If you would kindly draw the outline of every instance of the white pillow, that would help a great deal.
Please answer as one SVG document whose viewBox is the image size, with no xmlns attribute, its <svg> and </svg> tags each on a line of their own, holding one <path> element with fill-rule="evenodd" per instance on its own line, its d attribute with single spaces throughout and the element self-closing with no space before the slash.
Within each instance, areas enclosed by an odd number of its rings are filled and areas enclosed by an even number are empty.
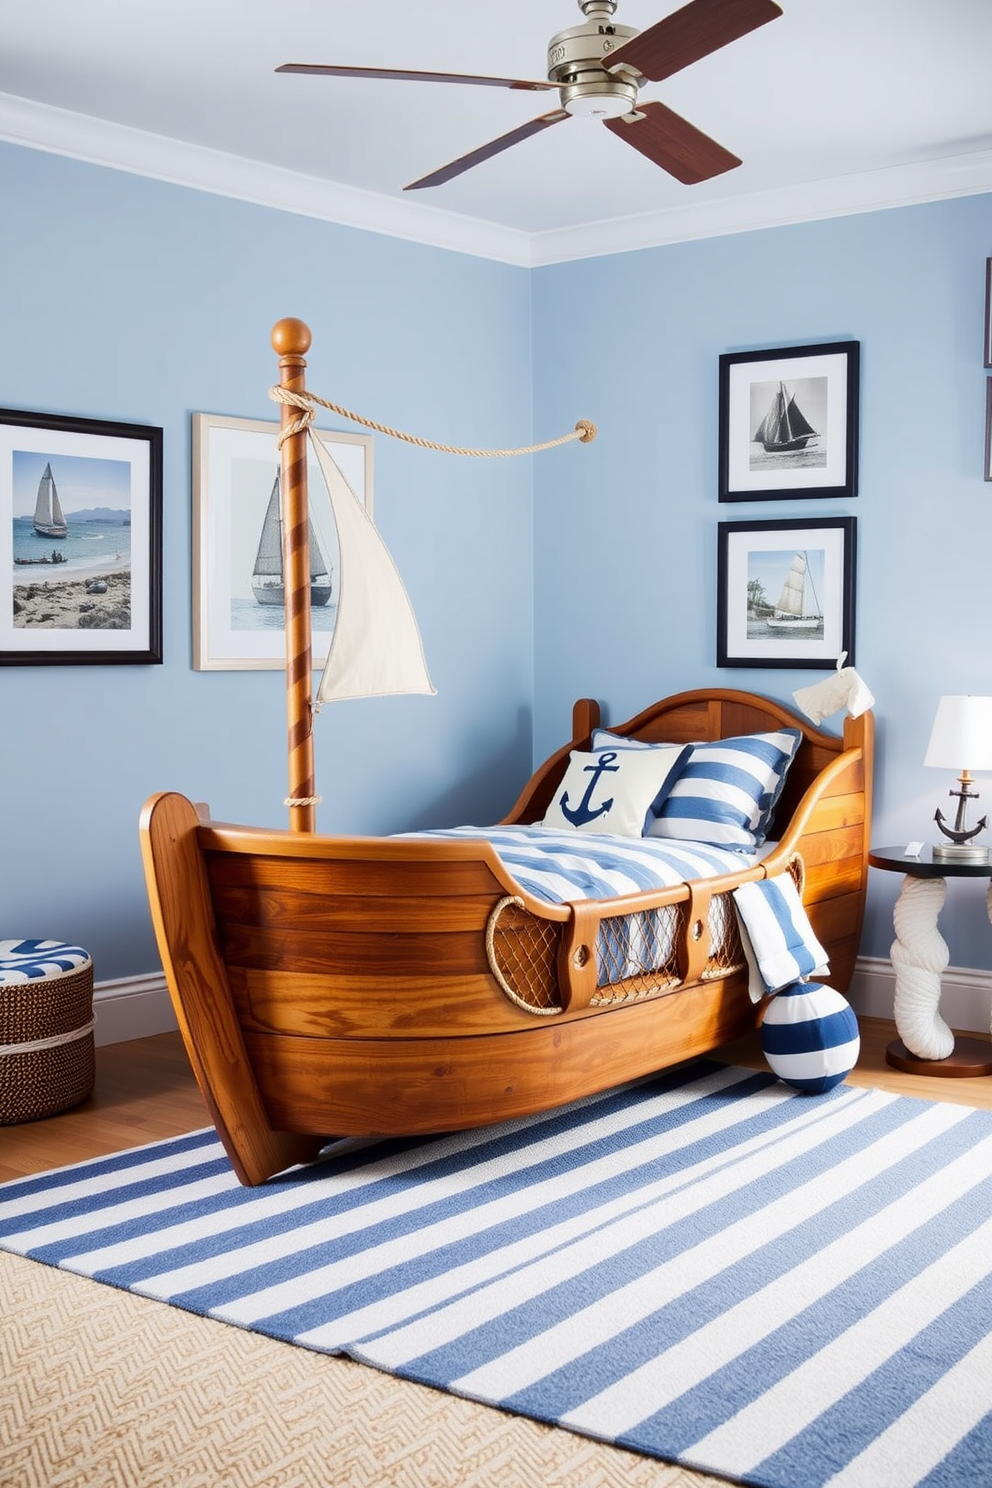
<svg viewBox="0 0 992 1488">
<path fill-rule="evenodd" d="M 566 772 L 542 821 L 542 825 L 583 832 L 640 837 L 665 800 L 687 753 L 687 749 L 677 744 L 644 750 L 613 748 L 589 752 L 571 751 Z"/>
<path fill-rule="evenodd" d="M 665 744 L 654 744 L 650 742 L 614 734 L 602 727 L 598 727 L 593 731 L 591 748 L 597 750 L 608 748 L 615 748 L 639 750 L 645 750 L 653 748 L 667 748 L 672 746 Z"/>
<path fill-rule="evenodd" d="M 602 727 L 598 727 L 592 732 L 591 748 L 596 751 L 608 748 L 642 751 L 655 749 L 670 750 L 673 746 L 669 743 L 656 743 L 617 735 Z M 651 823 L 657 816 L 667 798 L 675 777 L 674 772 L 671 777 L 669 789 L 664 791 L 653 806 L 643 835 L 649 835 Z M 690 747 L 686 746 L 685 753 L 687 759 Z"/>
</svg>

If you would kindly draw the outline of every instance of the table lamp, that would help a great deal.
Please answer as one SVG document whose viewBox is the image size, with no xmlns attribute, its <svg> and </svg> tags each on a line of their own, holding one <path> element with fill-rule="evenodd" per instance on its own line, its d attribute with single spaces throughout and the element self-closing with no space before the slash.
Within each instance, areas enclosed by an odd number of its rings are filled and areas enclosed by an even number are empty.
<svg viewBox="0 0 992 1488">
<path fill-rule="evenodd" d="M 942 696 L 939 703 L 924 761 L 924 765 L 958 771 L 959 789 L 947 792 L 959 799 L 954 826 L 948 828 L 939 807 L 933 817 L 939 829 L 948 840 L 933 845 L 933 859 L 981 862 L 989 862 L 989 847 L 975 845 L 972 840 L 987 826 L 987 817 L 983 816 L 974 828 L 965 828 L 967 800 L 977 800 L 979 793 L 973 789 L 972 770 L 992 771 L 992 697 L 968 696 Z"/>
</svg>

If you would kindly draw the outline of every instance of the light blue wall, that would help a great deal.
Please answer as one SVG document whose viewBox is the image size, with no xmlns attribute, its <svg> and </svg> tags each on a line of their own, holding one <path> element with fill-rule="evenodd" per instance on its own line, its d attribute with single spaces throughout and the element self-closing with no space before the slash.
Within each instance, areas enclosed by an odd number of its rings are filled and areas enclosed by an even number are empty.
<svg viewBox="0 0 992 1488">
<path fill-rule="evenodd" d="M 275 420 L 266 390 L 277 377 L 269 330 L 284 315 L 298 315 L 314 328 L 309 384 L 324 396 L 388 424 L 448 443 L 500 447 L 531 443 L 530 276 L 523 270 L 319 222 L 30 151 L 0 146 L 0 406 L 158 425 L 164 428 L 164 666 L 0 667 L 0 937 L 57 936 L 90 948 L 98 982 L 153 971 L 157 965 L 141 874 L 136 825 L 141 804 L 152 791 L 175 788 L 210 804 L 217 818 L 286 825 L 285 701 L 280 672 L 194 672 L 191 668 L 191 416 L 195 411 Z M 377 436 L 375 447 L 375 514 L 413 598 L 438 696 L 337 704 L 322 712 L 315 729 L 321 830 L 374 833 L 503 814 L 531 768 L 532 634 L 532 462 L 482 461 L 429 453 Z"/>
<path fill-rule="evenodd" d="M 538 465 L 535 481 L 535 750 L 543 756 L 566 734 L 572 699 L 597 695 L 617 722 L 665 693 L 708 684 L 748 688 L 789 701 L 793 689 L 821 679 L 823 672 L 715 667 L 716 525 L 724 520 L 853 514 L 858 520 L 857 665 L 876 696 L 879 742 L 874 838 L 879 844 L 930 838 L 935 806 L 952 813 L 945 791 L 955 782 L 921 765 L 937 701 L 942 693 L 992 693 L 992 487 L 983 480 L 986 373 L 982 365 L 985 259 L 992 251 L 992 197 L 983 196 L 713 239 L 539 270 L 534 275 L 534 370 L 537 435 L 584 414 L 600 425 L 596 444 L 574 450 L 565 476 L 559 463 Z M 860 495 L 845 503 L 811 500 L 720 504 L 717 499 L 717 378 L 720 353 L 850 339 L 862 343 Z M 955 965 L 992 968 L 992 938 L 981 902 L 986 883 L 952 883 L 941 925 Z M 873 873 L 863 954 L 887 955 L 898 875 Z M 979 777 L 983 808 L 992 814 L 992 776 Z"/>
<path fill-rule="evenodd" d="M 941 692 L 992 692 L 989 565 L 992 487 L 982 480 L 986 373 L 981 364 L 984 264 L 992 249 L 992 197 L 973 197 L 526 271 L 292 216 L 30 151 L 0 146 L 0 405 L 161 425 L 165 431 L 165 664 L 160 667 L 0 668 L 0 935 L 58 934 L 90 946 L 102 981 L 155 969 L 134 825 L 144 798 L 170 787 L 209 801 L 217 816 L 280 826 L 285 819 L 284 711 L 280 673 L 197 673 L 191 670 L 190 417 L 194 411 L 271 418 L 269 328 L 283 314 L 298 314 L 314 327 L 310 386 L 385 422 L 455 444 L 512 445 L 555 436 L 586 415 L 599 424 L 599 440 L 523 461 L 467 462 L 376 438 L 376 517 L 403 571 L 419 616 L 438 696 L 337 705 L 317 719 L 316 744 L 321 829 L 377 832 L 501 815 L 535 760 L 562 742 L 575 696 L 597 695 L 615 721 L 668 691 L 708 684 L 743 686 L 785 698 L 823 673 L 715 667 L 715 529 L 720 520 L 843 513 L 859 519 L 857 663 L 879 700 L 875 841 L 923 838 L 950 782 L 921 765 L 934 708 Z M 862 344 L 860 497 L 850 502 L 717 503 L 717 365 L 720 352 L 854 338 Z M 977 882 L 953 884 L 941 923 L 956 965 L 992 967 L 992 943 Z M 873 873 L 864 953 L 887 954 L 896 877 Z M 979 781 L 992 811 L 992 780 Z"/>
</svg>

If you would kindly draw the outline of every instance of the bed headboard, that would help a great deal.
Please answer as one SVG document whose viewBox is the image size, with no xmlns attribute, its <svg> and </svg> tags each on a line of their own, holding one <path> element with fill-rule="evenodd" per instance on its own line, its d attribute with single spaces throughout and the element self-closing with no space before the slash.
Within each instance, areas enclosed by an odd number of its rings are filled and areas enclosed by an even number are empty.
<svg viewBox="0 0 992 1488">
<path fill-rule="evenodd" d="M 787 727 L 799 728 L 803 736 L 774 815 L 780 822 L 789 820 L 812 781 L 847 748 L 864 746 L 871 729 L 871 715 L 846 720 L 843 735 L 824 732 L 781 703 L 754 693 L 729 689 L 699 689 L 659 700 L 626 722 L 609 726 L 612 733 L 649 742 L 687 743 L 733 737 Z M 538 821 L 543 816 L 566 769 L 571 749 L 589 748 L 592 732 L 601 722 L 600 706 L 594 699 L 579 699 L 573 707 L 573 738 L 537 769 L 504 821 L 524 823 Z"/>
</svg>

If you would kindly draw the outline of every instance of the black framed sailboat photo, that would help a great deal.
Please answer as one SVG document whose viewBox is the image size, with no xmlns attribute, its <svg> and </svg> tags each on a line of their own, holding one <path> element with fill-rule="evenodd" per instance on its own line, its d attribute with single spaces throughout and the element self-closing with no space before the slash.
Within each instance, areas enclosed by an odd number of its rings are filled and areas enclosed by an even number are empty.
<svg viewBox="0 0 992 1488">
<path fill-rule="evenodd" d="M 719 358 L 719 499 L 723 502 L 811 497 L 850 498 L 857 495 L 859 345 L 856 341 L 726 354 Z"/>
<path fill-rule="evenodd" d="M 197 413 L 193 417 L 193 664 L 195 670 L 275 670 L 285 665 L 285 625 L 280 458 L 278 446 L 279 423 Z M 330 501 L 311 500 L 309 534 L 311 565 L 310 595 L 314 669 L 324 667 L 335 625 L 340 577 L 337 533 Z M 373 487 L 373 440 L 371 435 L 315 430 L 341 482 L 371 518 Z M 326 490 L 319 470 L 312 471 L 309 486 L 313 494 Z"/>
<path fill-rule="evenodd" d="M 855 598 L 856 518 L 850 517 L 792 519 L 718 523 L 717 624 L 717 665 L 724 667 L 795 667 L 825 669 L 834 667 L 843 651 L 853 665 L 855 636 Z"/>
<path fill-rule="evenodd" d="M 0 528 L 9 555 L 0 569 L 7 587 L 0 599 L 0 665 L 159 664 L 162 660 L 162 429 L 154 426 L 6 409 L 0 411 Z"/>
</svg>

